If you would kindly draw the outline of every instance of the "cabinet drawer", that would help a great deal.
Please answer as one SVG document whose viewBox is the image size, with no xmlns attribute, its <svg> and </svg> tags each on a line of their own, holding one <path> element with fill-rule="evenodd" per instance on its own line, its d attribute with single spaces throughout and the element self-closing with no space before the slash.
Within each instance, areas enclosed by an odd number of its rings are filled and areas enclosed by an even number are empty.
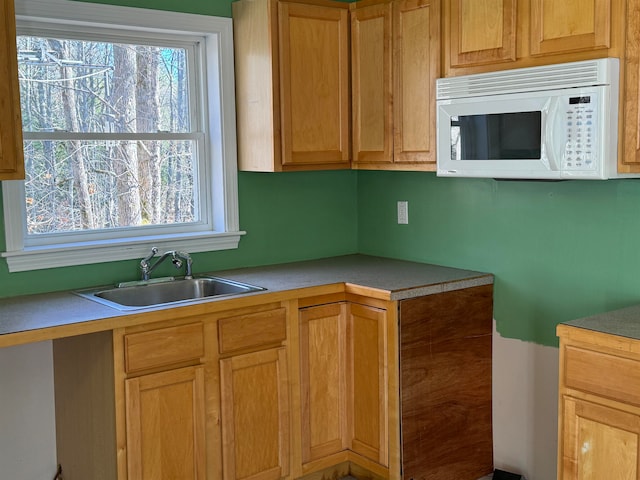
<svg viewBox="0 0 640 480">
<path fill-rule="evenodd" d="M 566 387 L 593 393 L 605 397 L 640 406 L 640 362 L 630 359 L 567 345 L 565 352 L 565 383 Z"/>
<path fill-rule="evenodd" d="M 225 354 L 233 351 L 254 349 L 260 347 L 277 345 L 286 339 L 286 310 L 284 307 L 266 311 L 246 314 L 220 319 L 218 323 L 220 353 Z"/>
<path fill-rule="evenodd" d="M 125 365 L 127 373 L 171 365 L 197 359 L 204 356 L 204 349 L 203 326 L 200 322 L 184 325 L 125 335 L 124 339 L 125 345 Z"/>
</svg>

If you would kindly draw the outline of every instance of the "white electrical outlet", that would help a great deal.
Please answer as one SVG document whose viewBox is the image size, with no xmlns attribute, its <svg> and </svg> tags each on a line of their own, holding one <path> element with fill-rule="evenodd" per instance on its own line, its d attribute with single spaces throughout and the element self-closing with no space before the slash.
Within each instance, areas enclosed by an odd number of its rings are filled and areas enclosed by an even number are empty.
<svg viewBox="0 0 640 480">
<path fill-rule="evenodd" d="M 398 201 L 397 204 L 397 223 L 400 224 L 408 224 L 408 202 L 406 201 Z"/>
</svg>

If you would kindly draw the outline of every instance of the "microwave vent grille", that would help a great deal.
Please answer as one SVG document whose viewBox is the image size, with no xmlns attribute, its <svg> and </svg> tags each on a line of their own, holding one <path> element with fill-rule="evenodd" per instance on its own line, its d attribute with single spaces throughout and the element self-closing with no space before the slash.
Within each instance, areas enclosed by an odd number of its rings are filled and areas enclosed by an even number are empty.
<svg viewBox="0 0 640 480">
<path fill-rule="evenodd" d="M 437 80 L 437 96 L 438 100 L 488 95 L 493 95 L 584 87 L 610 84 L 618 76 L 614 74 L 618 67 L 618 58 L 605 58 L 595 60 L 517 69 L 455 77 L 442 78 Z"/>
</svg>

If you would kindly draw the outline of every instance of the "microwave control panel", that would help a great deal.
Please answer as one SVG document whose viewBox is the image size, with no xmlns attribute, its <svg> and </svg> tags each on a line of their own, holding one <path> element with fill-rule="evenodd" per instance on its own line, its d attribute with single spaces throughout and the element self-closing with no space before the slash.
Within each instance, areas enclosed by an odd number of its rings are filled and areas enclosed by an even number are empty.
<svg viewBox="0 0 640 480">
<path fill-rule="evenodd" d="M 563 107 L 565 109 L 566 135 L 565 151 L 562 160 L 562 170 L 569 171 L 576 171 L 595 170 L 597 163 L 598 150 L 594 142 L 598 125 L 598 103 L 597 94 L 590 92 L 589 94 L 566 97 Z"/>
</svg>

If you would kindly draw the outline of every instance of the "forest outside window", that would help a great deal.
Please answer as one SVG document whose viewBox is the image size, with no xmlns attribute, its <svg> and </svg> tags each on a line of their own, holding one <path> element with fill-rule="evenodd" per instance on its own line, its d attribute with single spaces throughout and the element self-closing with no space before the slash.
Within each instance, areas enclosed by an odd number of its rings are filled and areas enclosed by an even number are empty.
<svg viewBox="0 0 640 480">
<path fill-rule="evenodd" d="M 18 59 L 26 175 L 26 181 L 2 182 L 7 250 L 4 254 L 11 272 L 144 256 L 152 244 L 195 252 L 236 247 L 241 233 L 238 227 L 231 32 L 229 19 L 143 10 L 57 0 L 17 0 Z M 48 16 L 21 15 L 21 11 L 42 13 L 50 7 Z M 74 22 L 65 26 L 56 16 Z"/>
</svg>

